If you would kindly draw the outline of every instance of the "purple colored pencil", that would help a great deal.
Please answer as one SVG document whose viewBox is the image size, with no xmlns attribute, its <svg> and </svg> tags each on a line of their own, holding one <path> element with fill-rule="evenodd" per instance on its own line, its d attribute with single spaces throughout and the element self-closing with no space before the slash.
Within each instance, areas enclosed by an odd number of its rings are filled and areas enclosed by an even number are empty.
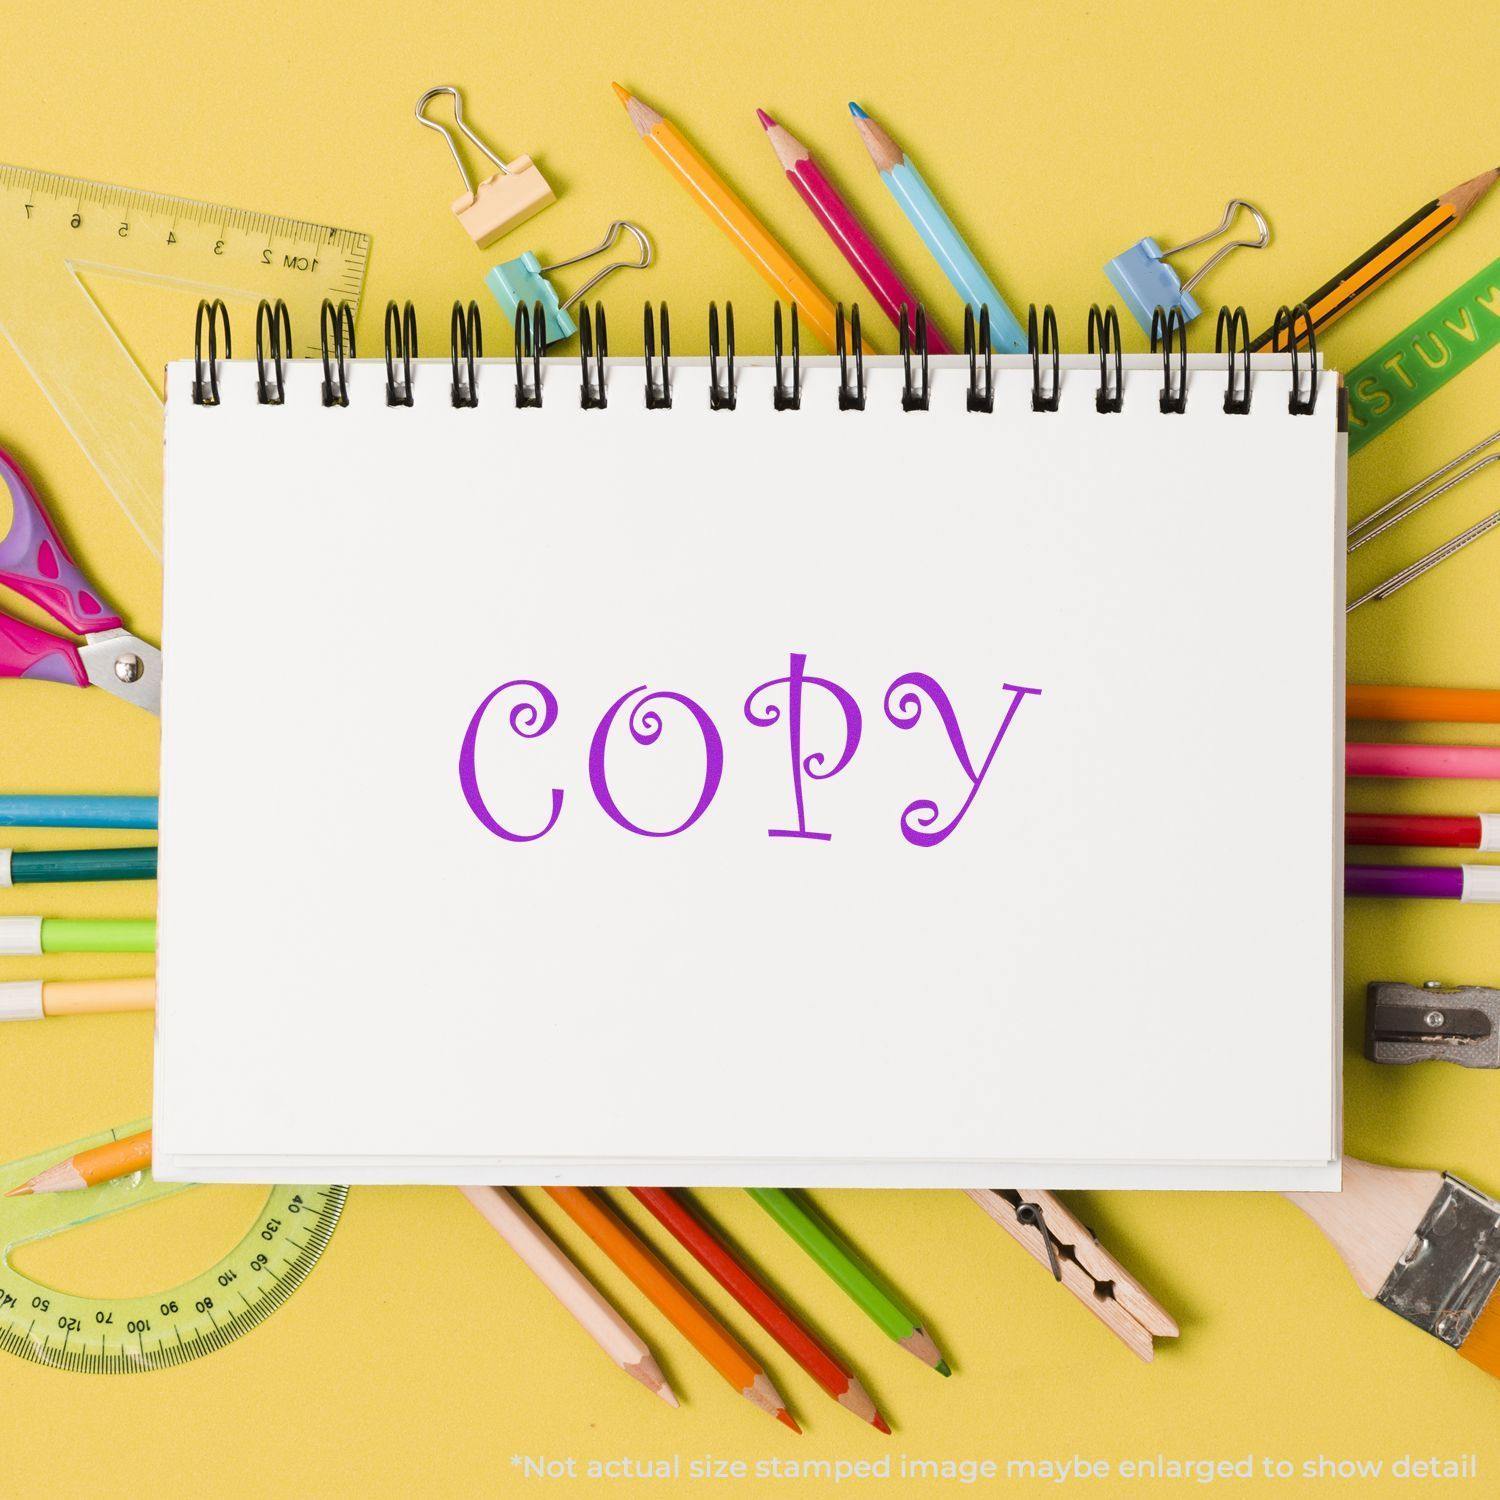
<svg viewBox="0 0 1500 1500">
<path fill-rule="evenodd" d="M 1475 903 L 1500 903 L 1500 865 L 1467 865 L 1458 867 L 1395 865 L 1345 865 L 1345 895 L 1450 900 Z"/>
<path fill-rule="evenodd" d="M 918 300 L 807 149 L 765 111 L 757 109 L 757 115 L 789 180 L 889 319 L 899 329 L 903 304 L 907 308 L 908 326 L 914 330 Z M 929 315 L 927 322 L 927 344 L 931 354 L 951 354 L 953 349 Z"/>
</svg>

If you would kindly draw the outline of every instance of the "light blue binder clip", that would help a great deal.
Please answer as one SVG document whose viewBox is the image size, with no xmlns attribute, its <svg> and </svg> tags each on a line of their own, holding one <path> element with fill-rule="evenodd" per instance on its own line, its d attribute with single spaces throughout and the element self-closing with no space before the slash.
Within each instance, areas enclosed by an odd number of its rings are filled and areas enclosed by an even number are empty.
<svg viewBox="0 0 1500 1500">
<path fill-rule="evenodd" d="M 1230 200 L 1221 223 L 1212 231 L 1163 251 L 1154 239 L 1145 238 L 1106 264 L 1105 273 L 1145 332 L 1150 332 L 1154 312 L 1159 308 L 1166 312 L 1180 308 L 1185 323 L 1190 323 L 1202 311 L 1191 293 L 1193 287 L 1230 252 L 1238 248 L 1260 249 L 1270 243 L 1270 229 L 1263 215 L 1245 200 Z M 1170 257 L 1209 242 L 1226 233 L 1241 208 L 1250 214 L 1258 229 L 1258 238 L 1233 240 L 1221 247 L 1184 283 L 1168 262 Z"/>
<path fill-rule="evenodd" d="M 653 262 L 652 245 L 643 230 L 628 221 L 615 221 L 609 227 L 603 240 L 594 247 L 570 258 L 544 266 L 535 254 L 528 251 L 518 258 L 497 265 L 486 274 L 486 283 L 513 325 L 519 306 L 541 303 L 545 321 L 545 340 L 549 345 L 573 337 L 578 327 L 567 310 L 611 272 L 622 269 L 644 269 Z M 548 274 L 607 252 L 622 233 L 632 235 L 639 247 L 639 259 L 615 261 L 600 270 L 581 287 L 563 301 L 547 279 Z"/>
</svg>

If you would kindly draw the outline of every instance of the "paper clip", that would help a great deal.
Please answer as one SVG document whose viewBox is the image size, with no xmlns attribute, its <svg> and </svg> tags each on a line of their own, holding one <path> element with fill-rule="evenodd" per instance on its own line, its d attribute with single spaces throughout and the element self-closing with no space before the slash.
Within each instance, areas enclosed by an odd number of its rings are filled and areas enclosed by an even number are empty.
<svg viewBox="0 0 1500 1500">
<path fill-rule="evenodd" d="M 651 265 L 653 258 L 652 245 L 644 231 L 632 222 L 618 220 L 611 223 L 600 243 L 572 257 L 543 266 L 532 251 L 496 266 L 486 275 L 486 282 L 508 319 L 514 324 L 518 306 L 540 303 L 545 313 L 545 337 L 549 345 L 569 338 L 578 330 L 568 310 L 605 277 L 619 269 L 643 269 Z M 639 247 L 639 259 L 614 261 L 601 269 L 563 301 L 546 278 L 550 273 L 606 253 L 623 233 L 631 235 Z"/>
<path fill-rule="evenodd" d="M 1193 287 L 1226 256 L 1237 248 L 1260 249 L 1270 244 L 1270 229 L 1263 215 L 1247 201 L 1233 198 L 1227 205 L 1223 219 L 1215 229 L 1164 251 L 1148 236 L 1106 264 L 1105 273 L 1124 300 L 1144 331 L 1149 331 L 1153 314 L 1158 307 L 1167 313 L 1180 308 L 1185 324 L 1194 320 L 1202 310 L 1191 294 Z M 1212 241 L 1227 232 L 1241 208 L 1251 215 L 1259 232 L 1256 239 L 1234 239 L 1221 247 L 1184 283 L 1168 262 L 1170 257 Z"/>
<path fill-rule="evenodd" d="M 478 247 L 482 248 L 555 201 L 555 194 L 529 156 L 523 155 L 505 163 L 464 121 L 460 92 L 449 84 L 428 89 L 417 102 L 414 112 L 419 123 L 442 134 L 465 185 L 465 192 L 452 202 L 452 210 Z M 452 96 L 455 128 L 499 170 L 475 185 L 448 127 L 426 117 L 423 111 L 431 99 L 444 94 Z"/>
<path fill-rule="evenodd" d="M 1500 442 L 1500 432 L 1496 432 L 1453 458 L 1349 527 L 1346 546 L 1349 553 L 1382 535 L 1429 503 L 1491 464 L 1500 461 L 1500 452 L 1490 453 L 1474 462 L 1467 462 Z M 1453 537 L 1403 569 L 1383 580 L 1347 605 L 1346 614 L 1372 600 L 1384 600 L 1500 525 L 1500 511 L 1495 512 Z M 1437 481 L 1466 463 L 1468 465 L 1439 485 Z"/>
</svg>

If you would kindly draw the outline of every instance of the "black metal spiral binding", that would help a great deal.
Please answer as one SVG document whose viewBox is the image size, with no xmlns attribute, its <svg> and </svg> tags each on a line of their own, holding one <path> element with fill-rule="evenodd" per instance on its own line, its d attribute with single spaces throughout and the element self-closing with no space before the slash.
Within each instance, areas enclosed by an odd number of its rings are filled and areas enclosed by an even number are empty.
<svg viewBox="0 0 1500 1500">
<path fill-rule="evenodd" d="M 1247 316 L 1242 305 L 1232 309 L 1220 307 L 1215 336 L 1215 353 L 1227 353 L 1225 392 L 1222 409 L 1229 414 L 1249 414 L 1251 402 L 1250 348 Z"/>
<path fill-rule="evenodd" d="M 1316 407 L 1319 381 L 1315 332 L 1307 303 L 1300 303 L 1290 309 L 1284 304 L 1278 310 L 1273 327 L 1271 345 L 1272 350 L 1289 349 L 1292 361 L 1292 377 L 1288 408 L 1291 414 L 1312 414 Z M 1297 326 L 1299 317 L 1304 325 L 1310 369 L 1304 395 Z M 1281 342 L 1283 325 L 1286 330 L 1286 345 Z"/>
<path fill-rule="evenodd" d="M 285 401 L 285 360 L 291 351 L 291 334 L 289 312 L 284 301 L 278 298 L 274 304 L 262 298 L 257 308 L 256 331 L 257 397 L 260 405 L 283 405 Z M 274 387 L 268 377 L 267 352 L 269 348 L 269 371 L 274 372 Z"/>
<path fill-rule="evenodd" d="M 199 301 L 195 323 L 195 368 L 192 397 L 195 404 L 213 406 L 220 404 L 218 376 L 218 358 L 217 325 L 222 320 L 224 332 L 224 358 L 231 358 L 231 332 L 227 307 L 221 299 Z M 206 333 L 207 357 L 205 361 L 205 327 Z"/>
<path fill-rule="evenodd" d="M 1095 303 L 1090 309 L 1088 324 L 1088 350 L 1091 354 L 1097 351 L 1099 359 L 1099 382 L 1095 398 L 1096 411 L 1106 414 L 1119 413 L 1123 407 L 1123 383 L 1121 337 L 1118 318 L 1113 304 L 1102 310 Z M 1111 362 L 1113 370 L 1113 384 L 1111 388 Z"/>
<path fill-rule="evenodd" d="M 773 396 L 773 404 L 776 411 L 801 409 L 800 342 L 797 305 L 791 304 L 791 384 L 789 389 L 783 382 L 783 329 L 781 303 L 774 304 L 773 321 L 773 333 L 775 368 L 775 386 Z"/>
<path fill-rule="evenodd" d="M 330 299 L 323 299 L 320 318 L 320 338 L 323 369 L 322 404 L 326 407 L 347 407 L 349 403 L 348 392 L 348 360 L 355 358 L 355 339 L 352 309 L 347 301 L 342 301 L 335 306 Z M 333 376 L 333 365 L 337 365 L 338 381 L 335 388 Z"/>
<path fill-rule="evenodd" d="M 724 327 L 727 350 L 726 373 L 726 385 L 721 388 L 719 377 L 720 337 L 719 315 L 716 303 L 709 303 L 709 342 L 710 376 L 709 401 L 711 410 L 734 410 L 737 403 L 736 389 L 734 320 L 732 304 L 726 301 Z"/>
<path fill-rule="evenodd" d="M 650 303 L 645 304 L 644 319 L 645 404 L 648 409 L 669 409 L 672 404 L 670 373 L 670 345 L 668 306 L 664 301 L 660 306 L 661 357 L 659 386 L 656 377 L 656 323 Z"/>
<path fill-rule="evenodd" d="M 384 330 L 386 376 L 386 402 L 387 406 L 411 408 L 414 404 L 413 362 L 418 353 L 416 318 L 413 304 L 408 300 L 401 310 L 393 299 L 387 303 Z M 399 359 L 402 369 L 402 377 L 399 384 L 396 377 L 396 363 Z"/>
<path fill-rule="evenodd" d="M 1159 402 L 1160 411 L 1167 414 L 1183 414 L 1186 408 L 1187 362 L 1186 327 L 1182 310 L 1179 306 L 1167 311 L 1158 306 L 1153 312 L 1150 340 L 1151 353 L 1157 353 L 1159 348 L 1163 357 L 1163 382 Z M 1172 364 L 1172 347 L 1174 330 L 1176 335 L 1178 358 L 1176 379 L 1174 384 Z"/>
<path fill-rule="evenodd" d="M 605 374 L 605 360 L 607 356 L 607 333 L 605 315 L 602 305 L 591 306 L 581 302 L 578 315 L 581 380 L 580 385 L 580 404 L 585 409 L 601 409 L 607 407 L 607 392 Z M 595 362 L 594 376 L 591 384 L 589 364 L 591 356 Z"/>
<path fill-rule="evenodd" d="M 838 303 L 836 320 L 836 351 L 840 368 L 840 378 L 838 402 L 840 411 L 865 409 L 866 395 L 862 356 L 862 340 L 859 308 L 857 303 L 852 305 L 849 326 L 853 341 L 855 380 L 852 386 L 849 380 L 844 311 L 843 304 Z"/>
<path fill-rule="evenodd" d="M 921 385 L 919 390 L 914 384 L 911 354 L 913 331 L 909 329 L 907 307 L 902 303 L 900 327 L 900 351 L 903 362 L 902 410 L 907 412 L 928 410 L 930 403 L 930 383 L 927 323 L 924 306 L 918 303 L 914 323 L 915 340 L 920 352 Z"/>
<path fill-rule="evenodd" d="M 988 307 L 982 305 L 978 321 L 977 340 L 974 310 L 971 304 L 965 306 L 964 344 L 969 364 L 969 379 L 966 397 L 966 409 L 971 412 L 993 413 L 994 399 L 991 338 Z M 978 358 L 982 353 L 985 384 L 981 392 L 978 377 Z"/>
<path fill-rule="evenodd" d="M 454 408 L 476 408 L 479 403 L 477 384 L 477 361 L 483 356 L 482 325 L 477 304 L 471 300 L 465 307 L 461 301 L 454 300 L 450 316 L 450 360 L 451 368 L 450 399 Z"/>
<path fill-rule="evenodd" d="M 1032 410 L 1036 412 L 1057 412 L 1060 404 L 1060 351 L 1056 317 L 1051 304 L 1045 305 L 1040 322 L 1040 334 L 1036 304 L 1031 304 L 1028 315 L 1028 348 L 1032 361 Z M 1044 355 L 1051 356 L 1051 388 L 1044 394 L 1041 361 Z"/>
<path fill-rule="evenodd" d="M 514 403 L 517 409 L 542 407 L 543 403 L 541 360 L 546 350 L 546 332 L 545 313 L 541 302 L 537 299 L 529 309 L 523 302 L 517 305 L 514 323 L 514 352 L 515 374 Z M 526 361 L 529 357 L 531 364 L 531 375 L 529 383 L 526 374 Z M 477 405 L 477 391 L 473 403 Z"/>
</svg>

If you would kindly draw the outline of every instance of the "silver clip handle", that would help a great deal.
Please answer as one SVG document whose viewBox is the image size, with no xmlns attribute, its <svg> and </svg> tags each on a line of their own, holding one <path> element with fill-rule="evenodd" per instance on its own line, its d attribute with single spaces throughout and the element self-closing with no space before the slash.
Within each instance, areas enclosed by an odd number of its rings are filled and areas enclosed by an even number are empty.
<svg viewBox="0 0 1500 1500">
<path fill-rule="evenodd" d="M 1271 237 L 1268 223 L 1260 211 L 1247 201 L 1238 198 L 1228 201 L 1222 222 L 1211 231 L 1162 252 L 1163 260 L 1211 241 L 1226 233 L 1240 210 L 1248 211 L 1259 230 L 1257 239 L 1233 239 L 1214 253 L 1182 286 L 1182 292 L 1187 293 L 1230 252 L 1238 248 L 1258 249 L 1267 247 Z"/>
<path fill-rule="evenodd" d="M 461 96 L 456 86 L 442 85 L 427 90 L 415 104 L 414 114 L 420 124 L 442 135 L 468 192 L 473 195 L 475 186 L 464 163 L 452 134 L 447 126 L 426 117 L 424 110 L 429 102 L 440 95 L 450 95 L 453 101 L 454 125 L 463 136 L 504 174 L 511 175 L 508 166 L 464 121 Z"/>
</svg>

